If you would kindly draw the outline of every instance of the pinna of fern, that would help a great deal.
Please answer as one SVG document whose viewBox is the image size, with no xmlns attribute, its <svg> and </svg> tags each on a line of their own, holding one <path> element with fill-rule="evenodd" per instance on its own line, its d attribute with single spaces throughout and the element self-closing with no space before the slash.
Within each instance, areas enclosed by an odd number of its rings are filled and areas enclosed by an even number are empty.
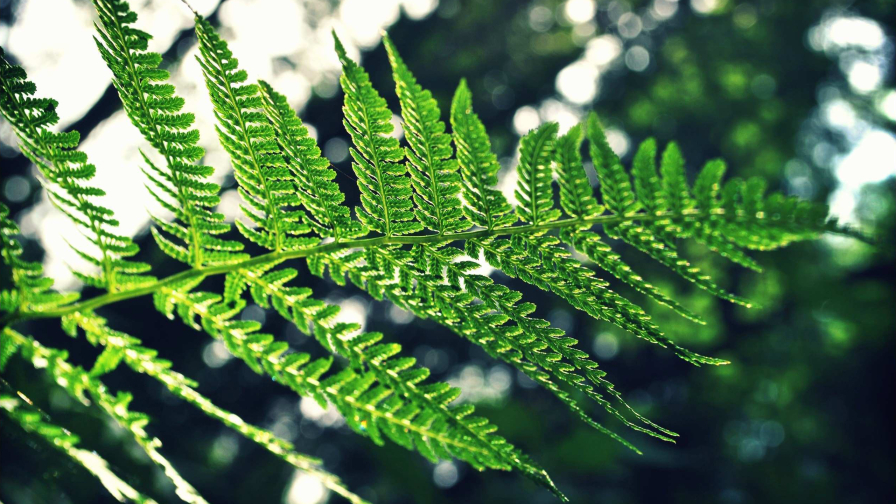
<svg viewBox="0 0 896 504">
<path fill-rule="evenodd" d="M 390 136 L 392 111 L 335 35 L 336 53 L 343 67 L 344 125 L 352 140 L 351 155 L 361 197 L 354 221 L 330 165 L 284 96 L 263 80 L 255 85 L 208 21 L 196 15 L 199 62 L 215 112 L 219 140 L 230 157 L 248 223 L 237 221 L 239 233 L 270 252 L 250 258 L 238 241 L 219 238 L 230 229 L 216 209 L 220 188 L 207 180 L 214 169 L 200 165 L 199 134 L 155 54 L 145 51 L 150 35 L 136 28 L 137 17 L 125 0 L 93 0 L 99 16 L 97 47 L 109 67 L 127 115 L 164 162 L 144 156 L 151 194 L 175 219 L 154 218 L 153 234 L 160 249 L 190 268 L 162 280 L 139 276 L 145 267 L 128 259 L 136 250 L 127 239 L 113 235 L 114 216 L 90 200 L 102 191 L 84 186 L 95 170 L 73 147 L 77 139 L 45 129 L 56 120 L 49 100 L 31 98 L 34 88 L 21 69 L 2 61 L 0 108 L 45 176 L 54 201 L 83 227 L 100 252 L 88 256 L 104 272 L 88 281 L 110 292 L 77 303 L 72 295 L 54 294 L 38 265 L 23 260 L 7 210 L 2 206 L 3 259 L 12 272 L 13 287 L 0 290 L 0 308 L 5 312 L 0 357 L 40 355 L 57 363 L 49 373 L 85 385 L 97 402 L 120 404 L 97 384 L 100 376 L 120 365 L 160 381 L 175 394 L 300 469 L 310 472 L 353 503 L 361 501 L 308 457 L 294 452 L 291 445 L 215 406 L 138 339 L 112 329 L 94 310 L 118 301 L 152 293 L 158 310 L 218 339 L 253 370 L 323 404 L 333 404 L 354 431 L 380 445 L 386 438 L 432 460 L 458 458 L 479 469 L 517 470 L 563 497 L 542 468 L 500 435 L 470 404 L 454 404 L 459 392 L 445 383 L 427 381 L 429 373 L 379 333 L 362 333 L 359 325 L 337 321 L 338 308 L 314 299 L 309 289 L 291 285 L 299 271 L 281 263 L 304 257 L 312 273 L 344 283 L 347 279 L 371 295 L 441 324 L 536 381 L 585 423 L 636 450 L 632 444 L 593 418 L 591 402 L 629 428 L 671 442 L 677 434 L 650 421 L 632 408 L 573 336 L 532 315 L 536 307 L 516 291 L 474 272 L 480 258 L 505 274 L 557 295 L 574 308 L 674 352 L 693 365 L 726 363 L 685 349 L 662 331 L 639 306 L 610 289 L 605 272 L 699 324 L 702 319 L 630 269 L 613 245 L 628 245 L 648 255 L 692 283 L 725 300 L 748 305 L 680 256 L 677 244 L 691 238 L 739 265 L 760 269 L 744 250 L 768 250 L 840 229 L 825 220 L 826 208 L 779 195 L 765 196 L 761 179 L 723 183 L 724 163 L 709 161 L 690 186 L 683 157 L 673 143 L 663 151 L 657 171 L 655 141 L 644 141 L 628 171 L 609 146 L 596 114 L 560 135 L 558 124 L 544 123 L 524 136 L 520 143 L 515 207 L 496 189 L 499 166 L 484 127 L 473 110 L 470 90 L 462 80 L 451 104 L 448 134 L 438 104 L 416 79 L 387 35 L 384 41 L 401 110 L 406 145 Z M 64 352 L 46 348 L 10 327 L 21 320 L 62 316 L 65 329 L 103 348 L 90 372 L 67 364 Z M 328 357 L 293 351 L 254 322 L 237 319 L 248 298 L 297 325 Z M 142 418 L 120 418 L 175 484 L 184 501 L 203 501 L 159 454 L 154 442 L 142 432 Z M 581 147 L 585 138 L 600 185 L 598 200 L 587 177 Z M 206 277 L 226 274 L 223 294 L 200 288 Z M 571 253 L 573 249 L 593 261 L 596 270 Z"/>
<path fill-rule="evenodd" d="M 39 170 L 42 176 L 41 181 L 52 203 L 80 228 L 86 239 L 92 246 L 87 249 L 72 247 L 75 252 L 99 271 L 93 273 L 73 272 L 88 285 L 111 291 L 124 290 L 154 282 L 154 278 L 145 274 L 150 270 L 150 265 L 130 259 L 140 250 L 131 238 L 118 234 L 115 229 L 118 225 L 110 210 L 96 201 L 106 193 L 103 189 L 86 185 L 96 172 L 96 167 L 88 162 L 86 154 L 76 149 L 80 139 L 78 131 L 55 133 L 48 128 L 60 121 L 56 111 L 57 102 L 53 99 L 33 97 L 37 87 L 27 77 L 23 68 L 8 62 L 2 49 L 0 49 L 0 113 L 12 126 L 19 140 L 20 149 Z"/>
<path fill-rule="evenodd" d="M 147 51 L 147 43 L 153 36 L 132 26 L 138 17 L 125 0 L 93 0 L 98 16 L 96 46 L 113 75 L 112 80 L 129 118 L 149 143 L 164 158 L 165 167 L 159 167 L 142 151 L 146 166 L 144 173 L 149 181 L 148 190 L 155 200 L 176 217 L 172 223 L 152 215 L 156 227 L 152 228 L 153 235 L 161 250 L 175 259 L 194 267 L 232 263 L 246 257 L 239 242 L 216 237 L 230 230 L 222 214 L 214 211 L 220 201 L 218 185 L 207 180 L 215 169 L 197 164 L 206 152 L 198 145 L 199 131 L 191 128 L 194 121 L 193 113 L 183 113 L 184 100 L 175 94 L 174 86 L 165 82 L 169 77 L 169 71 L 159 68 L 162 58 L 160 54 Z"/>
</svg>

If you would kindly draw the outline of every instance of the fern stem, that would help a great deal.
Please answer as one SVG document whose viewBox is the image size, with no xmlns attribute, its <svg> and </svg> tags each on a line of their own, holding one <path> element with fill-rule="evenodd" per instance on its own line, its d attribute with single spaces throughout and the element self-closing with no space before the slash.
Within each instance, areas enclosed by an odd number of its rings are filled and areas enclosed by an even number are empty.
<svg viewBox="0 0 896 504">
<path fill-rule="evenodd" d="M 40 311 L 21 311 L 10 314 L 0 320 L 0 327 L 27 320 L 47 318 L 56 318 L 79 311 L 90 310 L 122 301 L 155 293 L 161 289 L 192 279 L 219 275 L 272 262 L 278 263 L 291 259 L 301 258 L 348 249 L 362 249 L 392 245 L 408 245 L 450 243 L 456 241 L 549 231 L 571 227 L 590 227 L 596 225 L 609 225 L 627 222 L 650 222 L 669 219 L 699 219 L 714 215 L 725 215 L 724 209 L 716 209 L 711 212 L 704 212 L 698 209 L 689 209 L 679 213 L 667 212 L 654 214 L 638 213 L 623 215 L 606 214 L 585 218 L 571 218 L 538 224 L 500 227 L 490 230 L 484 229 L 448 234 L 436 234 L 412 236 L 386 236 L 331 242 L 299 250 L 270 252 L 240 262 L 209 267 L 195 268 L 178 273 L 144 286 L 126 291 L 112 292 L 66 306 Z M 852 237 L 856 233 L 841 227 L 827 226 L 824 232 Z"/>
</svg>

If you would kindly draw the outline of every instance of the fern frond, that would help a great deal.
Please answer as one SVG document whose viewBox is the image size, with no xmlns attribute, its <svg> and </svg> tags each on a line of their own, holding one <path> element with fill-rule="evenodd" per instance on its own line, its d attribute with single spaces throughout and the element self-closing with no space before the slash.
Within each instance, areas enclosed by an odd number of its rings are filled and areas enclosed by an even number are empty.
<svg viewBox="0 0 896 504">
<path fill-rule="evenodd" d="M 285 97 L 277 92 L 266 82 L 260 80 L 259 84 L 265 113 L 276 134 L 276 138 L 287 161 L 302 203 L 312 216 L 305 220 L 316 233 L 323 237 L 332 237 L 336 240 L 347 239 L 363 236 L 367 232 L 360 223 L 351 219 L 349 208 L 341 203 L 346 199 L 335 180 L 336 172 L 331 168 L 328 160 L 322 156 L 315 140 L 309 135 L 300 118 L 290 107 Z"/>
<path fill-rule="evenodd" d="M 440 249 L 423 247 L 429 258 L 429 270 L 440 276 L 443 270 L 448 283 L 460 290 L 460 279 L 465 289 L 483 302 L 482 306 L 494 311 L 501 316 L 484 327 L 512 322 L 518 329 L 508 344 L 531 361 L 596 402 L 609 413 L 632 429 L 669 441 L 677 434 L 660 427 L 643 417 L 627 404 L 611 382 L 605 379 L 606 373 L 599 369 L 598 363 L 589 359 L 586 353 L 574 348 L 576 340 L 565 335 L 562 330 L 550 326 L 549 321 L 528 317 L 535 308 L 534 304 L 520 301 L 523 295 L 502 285 L 496 284 L 488 277 L 467 272 L 479 264 L 468 261 L 454 261 L 462 255 L 457 249 L 449 248 Z M 553 392 L 588 424 L 609 435 L 640 454 L 636 448 L 616 434 L 597 424 L 579 408 L 575 408 L 548 385 L 542 383 Z M 622 406 L 635 415 L 638 420 L 651 428 L 647 429 L 628 420 L 597 391 L 588 384 L 585 377 L 611 396 Z M 478 242 L 468 241 L 465 252 L 472 257 L 478 257 L 480 251 Z M 576 373 L 577 369 L 582 371 L 585 376 Z M 538 382 L 545 382 L 544 378 Z"/>
<path fill-rule="evenodd" d="M 519 205 L 515 208 L 522 221 L 534 224 L 539 224 L 555 220 L 560 217 L 561 211 L 553 207 L 552 172 L 551 167 L 558 128 L 558 124 L 549 122 L 543 124 L 536 129 L 531 131 L 521 139 L 519 152 L 520 156 L 517 172 L 519 177 L 518 186 L 515 195 Z"/>
<path fill-rule="evenodd" d="M 47 443 L 69 456 L 74 462 L 93 474 L 113 497 L 120 502 L 130 501 L 139 504 L 158 504 L 154 500 L 137 491 L 110 469 L 108 462 L 95 452 L 78 447 L 79 437 L 66 429 L 50 422 L 44 413 L 36 409 L 31 401 L 20 392 L 15 392 L 3 381 L 3 389 L 0 393 L 0 407 L 11 421 L 19 425 L 25 432 L 33 434 L 44 439 Z"/>
<path fill-rule="evenodd" d="M 657 193 L 655 175 L 649 173 L 652 165 L 644 159 L 650 152 L 648 147 L 639 160 L 638 178 L 643 194 L 647 199 L 637 200 L 628 175 L 619 160 L 608 144 L 596 114 L 589 115 L 587 131 L 592 157 L 600 182 L 602 196 L 610 211 L 619 215 L 625 215 L 645 206 L 656 211 L 665 211 L 667 207 L 654 197 Z M 620 239 L 656 260 L 690 282 L 720 298 L 748 307 L 752 306 L 752 302 L 728 292 L 716 284 L 710 277 L 681 257 L 671 241 L 664 240 L 656 225 L 638 226 L 631 222 L 604 226 L 608 235 Z M 680 155 L 676 155 L 677 149 L 673 149 L 667 158 L 664 154 L 665 171 L 671 180 L 664 183 L 662 192 L 664 200 L 675 199 L 674 203 L 665 203 L 675 210 L 669 212 L 680 217 L 679 222 L 692 208 L 683 177 L 683 169 L 679 167 Z"/>
<path fill-rule="evenodd" d="M 609 322 L 649 342 L 673 349 L 678 356 L 692 364 L 727 365 L 727 361 L 701 355 L 679 346 L 666 337 L 650 319 L 643 309 L 607 288 L 607 282 L 594 277 L 594 272 L 584 267 L 577 261 L 569 257 L 569 252 L 557 245 L 559 241 L 556 237 L 516 235 L 510 240 L 473 241 L 473 246 L 482 250 L 487 262 L 510 276 L 519 278 L 525 282 L 556 294 L 563 298 L 572 306 L 590 315 L 597 320 Z M 574 344 L 576 340 L 570 340 L 568 344 Z"/>
<path fill-rule="evenodd" d="M 584 134 L 581 124 L 576 124 L 565 134 L 557 139 L 555 151 L 555 158 L 560 194 L 560 203 L 565 212 L 572 217 L 579 218 L 586 218 L 603 213 L 604 208 L 597 202 L 582 163 L 581 152 L 581 146 L 584 139 Z"/>
<path fill-rule="evenodd" d="M 392 115 L 385 101 L 373 87 L 365 70 L 349 58 L 341 42 L 334 32 L 335 48 L 343 69 L 340 83 L 344 93 L 343 122 L 345 128 L 352 138 L 353 146 L 350 150 L 353 161 L 353 169 L 358 179 L 362 205 L 356 211 L 360 221 L 369 228 L 386 236 L 410 234 L 422 230 L 422 224 L 414 219 L 411 180 L 405 176 L 406 168 L 400 161 L 405 157 L 397 139 L 388 135 L 395 129 L 391 122 Z"/>
<path fill-rule="evenodd" d="M 64 306 L 72 303 L 80 297 L 78 292 L 64 293 L 59 293 L 52 290 L 53 280 L 44 276 L 42 264 L 22 259 L 23 249 L 17 238 L 19 234 L 19 228 L 9 217 L 9 208 L 0 202 L 0 256 L 10 270 L 12 285 L 0 289 L 0 311 L 12 314 L 19 311 L 39 312 Z"/>
<path fill-rule="evenodd" d="M 665 294 L 638 274 L 605 242 L 601 238 L 599 234 L 588 231 L 577 231 L 566 229 L 560 232 L 560 239 L 571 246 L 577 251 L 585 255 L 600 268 L 644 294 L 649 296 L 659 303 L 672 309 L 684 317 L 699 324 L 706 324 L 704 319 Z"/>
<path fill-rule="evenodd" d="M 736 245 L 753 250 L 773 250 L 794 242 L 818 238 L 825 230 L 838 230 L 835 220 L 826 221 L 828 210 L 826 206 L 775 193 L 765 197 L 766 183 L 764 179 L 754 176 L 745 182 L 739 179 L 733 179 L 726 183 L 722 191 L 722 206 L 724 210 L 725 222 L 722 228 L 725 235 Z"/>
<path fill-rule="evenodd" d="M 325 486 L 355 504 L 364 504 L 364 500 L 347 489 L 338 477 L 322 469 L 320 460 L 297 452 L 291 442 L 281 439 L 271 432 L 246 422 L 239 416 L 218 406 L 195 390 L 196 382 L 171 369 L 171 362 L 158 357 L 158 351 L 142 346 L 140 340 L 129 335 L 109 328 L 104 319 L 92 313 L 75 312 L 66 323 L 71 329 L 82 328 L 90 343 L 104 348 L 90 372 L 90 376 L 97 376 L 113 369 L 122 362 L 135 372 L 147 375 L 162 383 L 170 392 L 242 435 L 298 469 L 315 477 Z"/>
<path fill-rule="evenodd" d="M 87 395 L 119 425 L 130 433 L 152 461 L 162 468 L 165 474 L 171 481 L 179 498 L 185 502 L 199 504 L 208 504 L 157 449 L 161 446 L 161 441 L 148 435 L 144 429 L 150 420 L 146 414 L 129 410 L 129 404 L 133 398 L 131 394 L 120 392 L 113 396 L 97 376 L 101 373 L 94 371 L 88 372 L 79 366 L 73 366 L 68 361 L 68 353 L 63 350 L 58 350 L 45 347 L 30 337 L 22 335 L 11 329 L 5 328 L 2 333 L 2 338 L 11 338 L 16 342 L 23 357 L 37 369 L 42 369 L 74 399 L 85 405 L 89 405 Z"/>
<path fill-rule="evenodd" d="M 257 84 L 244 84 L 248 77 L 246 71 L 239 69 L 238 62 L 227 45 L 206 19 L 196 16 L 196 31 L 201 57 L 196 57 L 202 68 L 209 95 L 214 105 L 219 140 L 230 156 L 240 193 L 247 205 L 241 206 L 244 212 L 258 229 L 237 221 L 237 228 L 247 238 L 261 246 L 274 251 L 302 249 L 318 243 L 318 238 L 303 237 L 311 228 L 304 222 L 305 214 L 298 207 L 301 201 L 295 190 L 290 171 L 280 151 L 274 129 L 268 121 L 263 110 L 263 102 Z"/>
<path fill-rule="evenodd" d="M 733 242 L 722 230 L 725 226 L 723 216 L 719 215 L 717 211 L 722 210 L 719 195 L 721 188 L 721 181 L 726 169 L 725 163 L 720 158 L 706 163 L 694 182 L 694 195 L 698 207 L 709 215 L 703 219 L 685 222 L 692 227 L 691 236 L 697 241 L 703 244 L 713 251 L 737 264 L 757 272 L 762 272 L 762 267 Z"/>
<path fill-rule="evenodd" d="M 387 298 L 398 306 L 420 317 L 434 320 L 481 347 L 492 357 L 500 359 L 519 370 L 550 391 L 575 414 L 588 424 L 637 452 L 636 448 L 627 441 L 592 419 L 577 402 L 551 380 L 551 375 L 567 383 L 595 401 L 614 416 L 634 429 L 668 440 L 667 435 L 675 435 L 638 415 L 638 419 L 666 434 L 659 434 L 632 423 L 587 383 L 574 369 L 581 368 L 595 384 L 604 389 L 625 407 L 637 415 L 623 400 L 612 384 L 603 378 L 605 373 L 597 369 L 597 363 L 587 360 L 587 355 L 569 346 L 569 338 L 563 339 L 563 332 L 543 320 L 527 317 L 535 307 L 530 303 L 516 304 L 521 297 L 519 293 L 493 283 L 488 277 L 467 273 L 478 264 L 470 261 L 453 261 L 462 254 L 459 249 L 422 246 L 411 251 L 375 249 L 366 254 L 332 255 L 308 263 L 314 274 L 323 276 L 323 266 L 328 266 L 335 281 L 343 283 L 345 274 L 358 286 L 378 299 Z"/>
<path fill-rule="evenodd" d="M 96 198 L 104 196 L 106 191 L 86 184 L 96 173 L 96 167 L 88 162 L 87 155 L 76 149 L 80 139 L 78 131 L 55 133 L 48 128 L 60 121 L 56 111 L 57 102 L 53 99 L 32 97 L 36 91 L 36 86 L 28 80 L 23 68 L 9 63 L 0 48 L 0 112 L 12 126 L 19 140 L 22 152 L 36 165 L 43 177 L 42 182 L 54 205 L 79 226 L 95 250 L 82 250 L 72 247 L 79 255 L 99 269 L 97 274 L 75 272 L 76 276 L 89 285 L 111 291 L 122 291 L 151 283 L 156 279 L 143 274 L 150 270 L 149 264 L 130 260 L 140 249 L 130 238 L 116 233 L 118 223 L 111 210 L 97 203 Z"/>
<path fill-rule="evenodd" d="M 489 230 L 510 225 L 516 221 L 516 217 L 511 206 L 502 193 L 494 188 L 497 184 L 497 173 L 500 167 L 496 155 L 492 152 L 490 141 L 483 124 L 472 108 L 472 96 L 465 80 L 462 79 L 454 95 L 451 107 L 451 119 L 453 138 L 457 151 L 457 158 L 463 180 L 464 214 L 474 223 Z"/>
<path fill-rule="evenodd" d="M 198 145 L 199 131 L 193 128 L 194 114 L 181 112 L 185 101 L 175 94 L 174 86 L 167 83 L 169 71 L 159 68 L 162 58 L 160 54 L 146 51 L 151 35 L 134 27 L 137 17 L 126 0 L 93 0 L 100 22 L 95 25 L 99 38 L 94 37 L 99 52 L 113 74 L 112 80 L 128 116 L 144 137 L 164 158 L 165 168 L 158 167 L 144 154 L 146 165 L 144 172 L 151 182 L 147 187 L 154 199 L 174 214 L 175 222 L 166 222 L 154 216 L 153 235 L 162 251 L 179 261 L 195 267 L 234 263 L 246 257 L 239 242 L 217 238 L 231 229 L 222 215 L 214 210 L 220 201 L 218 184 L 207 181 L 215 169 L 199 164 L 206 151 Z"/>
<path fill-rule="evenodd" d="M 230 320 L 246 305 L 243 300 L 234 298 L 246 287 L 232 279 L 226 292 L 233 301 L 227 302 L 220 296 L 206 292 L 167 291 L 182 319 L 195 328 L 202 328 L 214 337 L 223 341 L 230 351 L 259 373 L 266 373 L 276 381 L 291 388 L 301 395 L 313 397 L 323 405 L 331 403 L 342 413 L 351 429 L 381 445 L 384 436 L 409 449 L 415 449 L 428 458 L 459 458 L 479 469 L 489 468 L 507 470 L 515 469 L 561 496 L 546 473 L 504 439 L 491 433 L 495 430 L 484 418 L 468 416 L 474 412 L 469 405 L 449 407 L 460 391 L 444 383 L 420 384 L 429 375 L 425 368 L 412 368 L 413 358 L 391 359 L 401 348 L 394 344 L 376 344 L 383 336 L 378 333 L 356 334 L 356 325 L 330 323 L 337 310 L 314 301 L 302 302 L 309 294 L 308 290 L 281 287 L 294 273 L 288 270 L 257 281 L 255 295 L 281 298 L 272 303 L 293 319 L 299 328 L 314 320 L 314 332 L 336 352 L 346 351 L 354 366 L 325 376 L 332 366 L 332 358 L 311 361 L 308 354 L 287 352 L 288 344 L 274 340 L 273 336 L 257 332 L 260 328 L 257 322 Z"/>
<path fill-rule="evenodd" d="M 416 217 L 426 227 L 440 233 L 450 233 L 468 228 L 469 224 L 465 221 L 458 196 L 461 191 L 461 181 L 456 160 L 452 159 L 451 136 L 445 133 L 445 125 L 440 119 L 440 110 L 430 91 L 423 89 L 402 59 L 388 35 L 384 35 L 383 41 L 387 51 L 401 107 L 405 136 L 410 146 L 406 151 L 407 165 L 415 191 L 414 198 L 417 206 Z"/>
</svg>

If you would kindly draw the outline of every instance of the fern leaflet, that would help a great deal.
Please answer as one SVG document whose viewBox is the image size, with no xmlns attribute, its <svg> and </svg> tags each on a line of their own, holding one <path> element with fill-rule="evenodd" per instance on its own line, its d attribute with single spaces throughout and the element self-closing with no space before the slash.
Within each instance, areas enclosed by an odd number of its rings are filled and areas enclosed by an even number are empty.
<svg viewBox="0 0 896 504">
<path fill-rule="evenodd" d="M 426 227 L 441 233 L 449 233 L 465 229 L 470 226 L 464 220 L 458 195 L 462 188 L 456 160 L 452 159 L 451 137 L 445 133 L 445 125 L 440 119 L 440 109 L 430 92 L 421 87 L 398 53 L 387 34 L 383 39 L 391 64 L 398 97 L 401 105 L 405 136 L 410 146 L 406 151 L 407 165 L 415 191 L 414 198 L 417 205 L 416 217 Z"/>
<path fill-rule="evenodd" d="M 344 47 L 334 32 L 335 47 L 343 69 L 340 83 L 344 93 L 343 122 L 346 130 L 352 138 L 353 146 L 350 150 L 361 196 L 362 207 L 356 209 L 359 220 L 369 228 L 386 236 L 410 234 L 422 229 L 420 222 L 414 220 L 411 184 L 410 178 L 405 177 L 406 167 L 398 162 L 405 158 L 398 140 L 389 136 L 395 127 L 390 123 L 392 115 L 385 101 L 372 86 L 364 69 L 348 57 Z"/>
<path fill-rule="evenodd" d="M 98 50 L 115 77 L 112 81 L 131 121 L 146 139 L 164 157 L 166 169 L 158 167 L 144 154 L 145 174 L 150 181 L 149 192 L 158 203 L 173 214 L 176 220 L 171 223 L 153 215 L 156 226 L 151 231 L 161 250 L 175 259 L 194 267 L 231 263 L 245 258 L 241 243 L 216 237 L 229 231 L 223 215 L 213 210 L 219 202 L 219 185 L 206 181 L 215 169 L 197 164 L 205 155 L 204 149 L 198 146 L 199 130 L 192 129 L 194 114 L 181 112 L 185 101 L 176 95 L 174 85 L 163 83 L 169 79 L 169 72 L 158 67 L 162 60 L 161 54 L 146 51 L 151 35 L 132 26 L 138 17 L 125 0 L 93 0 L 100 21 L 96 26 L 99 38 L 94 37 Z M 184 244 L 173 242 L 172 237 Z"/>
<path fill-rule="evenodd" d="M 54 205 L 70 219 L 81 227 L 87 239 L 96 250 L 82 250 L 72 246 L 78 255 L 99 269 L 97 274 L 75 272 L 76 276 L 89 285 L 107 290 L 111 292 L 129 289 L 152 283 L 156 279 L 145 274 L 151 269 L 148 264 L 130 260 L 140 249 L 130 238 L 116 233 L 114 229 L 119 225 L 112 211 L 98 204 L 95 199 L 106 194 L 102 189 L 84 184 L 95 175 L 96 167 L 88 162 L 86 154 L 75 150 L 81 137 L 77 131 L 54 133 L 47 128 L 60 120 L 55 110 L 57 103 L 54 99 L 32 97 L 36 91 L 36 86 L 28 80 L 24 70 L 20 67 L 9 63 L 0 48 L 0 112 L 11 124 L 19 140 L 22 151 L 37 167 L 43 176 L 44 187 Z"/>
<path fill-rule="evenodd" d="M 269 123 L 263 111 L 263 102 L 257 84 L 244 84 L 248 77 L 246 72 L 238 68 L 238 61 L 208 21 L 196 16 L 196 30 L 201 56 L 197 58 L 202 68 L 210 98 L 214 105 L 219 140 L 230 156 L 241 195 L 246 204 L 241 208 L 258 229 L 237 221 L 237 227 L 245 237 L 263 247 L 275 251 L 305 248 L 317 244 L 318 238 L 300 237 L 311 230 L 304 220 L 304 212 L 296 208 L 302 203 L 295 192 L 292 177 L 278 145 L 274 129 Z"/>
<path fill-rule="evenodd" d="M 495 154 L 491 150 L 491 145 L 484 126 L 472 108 L 472 96 L 465 80 L 462 79 L 455 93 L 451 107 L 451 121 L 453 133 L 453 139 L 457 149 L 457 158 L 463 181 L 463 196 L 466 204 L 462 209 L 466 216 L 474 223 L 489 230 L 510 225 L 516 221 L 516 216 L 503 194 L 494 188 L 497 183 L 497 173 L 500 167 Z"/>
</svg>

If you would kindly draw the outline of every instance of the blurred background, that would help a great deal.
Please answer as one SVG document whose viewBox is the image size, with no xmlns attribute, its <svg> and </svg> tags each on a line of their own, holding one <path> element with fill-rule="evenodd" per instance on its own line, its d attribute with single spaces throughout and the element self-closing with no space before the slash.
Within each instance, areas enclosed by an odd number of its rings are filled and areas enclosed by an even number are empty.
<svg viewBox="0 0 896 504">
<path fill-rule="evenodd" d="M 611 145 L 627 162 L 641 140 L 679 141 L 692 176 L 709 158 L 725 157 L 731 176 L 764 175 L 773 189 L 830 204 L 835 216 L 885 240 L 879 249 L 835 236 L 756 256 L 767 271 L 761 275 L 737 269 L 698 246 L 685 246 L 687 256 L 726 286 L 761 303 L 749 311 L 712 298 L 628 248 L 619 249 L 636 270 L 711 322 L 698 327 L 622 285 L 613 288 L 645 307 L 667 334 L 683 345 L 734 362 L 721 368 L 696 368 L 609 325 L 592 321 L 552 296 L 496 274 L 539 306 L 537 314 L 573 335 L 598 360 L 629 402 L 656 422 L 682 434 L 676 446 L 639 435 L 606 421 L 645 452 L 639 457 L 577 421 L 546 392 L 441 327 L 348 288 L 309 275 L 302 264 L 300 282 L 343 309 L 343 316 L 400 342 L 436 375 L 464 388 L 463 401 L 475 402 L 508 438 L 540 462 L 575 503 L 884 503 L 896 498 L 894 426 L 894 237 L 896 233 L 896 92 L 894 88 L 894 1 L 772 0 L 226 0 L 192 0 L 194 7 L 217 24 L 252 79 L 265 78 L 289 98 L 341 174 L 337 178 L 353 207 L 358 197 L 341 119 L 341 93 L 330 31 L 335 28 L 397 114 L 399 109 L 379 31 L 387 29 L 418 80 L 439 99 L 444 120 L 458 79 L 466 76 L 503 167 L 502 188 L 512 192 L 519 136 L 544 121 L 558 121 L 563 132 L 594 108 L 608 127 Z M 199 390 L 230 410 L 295 442 L 299 450 L 319 457 L 354 490 L 377 503 L 435 503 L 554 502 L 552 495 L 514 474 L 475 471 L 460 462 L 432 463 L 393 444 L 381 449 L 350 432 L 339 415 L 252 373 L 208 337 L 162 317 L 145 297 L 101 310 L 113 327 L 138 337 L 201 384 Z M 180 270 L 149 242 L 146 209 L 154 210 L 139 173 L 142 139 L 128 121 L 91 38 L 94 12 L 88 0 L 0 0 L 0 44 L 38 86 L 38 95 L 58 98 L 62 129 L 77 129 L 124 230 L 134 235 L 159 276 Z M 136 394 L 132 407 L 154 417 L 148 431 L 164 440 L 163 452 L 211 503 L 340 503 L 316 482 L 173 397 L 153 380 L 120 369 L 107 376 L 107 386 Z M 239 202 L 228 159 L 216 143 L 211 110 L 198 67 L 190 13 L 177 0 L 132 0 L 141 27 L 156 36 L 149 47 L 161 53 L 188 111 L 196 112 L 207 157 L 224 189 L 220 211 L 236 219 Z M 172 487 L 132 440 L 94 408 L 81 407 L 32 368 L 14 358 L 3 376 L 135 484 L 161 502 L 176 502 Z M 79 235 L 47 201 L 8 124 L 0 121 L 0 193 L 26 236 L 26 255 L 42 261 L 60 289 L 81 289 L 69 268 L 82 266 L 65 244 Z M 94 478 L 53 449 L 3 421 L 0 431 L 0 500 L 8 504 L 112 502 Z M 20 325 L 47 345 L 71 349 L 73 362 L 88 365 L 98 352 L 84 341 L 69 339 L 50 321 Z M 316 351 L 297 331 L 258 306 L 248 306 L 241 317 L 258 320 L 302 351 Z"/>
</svg>

